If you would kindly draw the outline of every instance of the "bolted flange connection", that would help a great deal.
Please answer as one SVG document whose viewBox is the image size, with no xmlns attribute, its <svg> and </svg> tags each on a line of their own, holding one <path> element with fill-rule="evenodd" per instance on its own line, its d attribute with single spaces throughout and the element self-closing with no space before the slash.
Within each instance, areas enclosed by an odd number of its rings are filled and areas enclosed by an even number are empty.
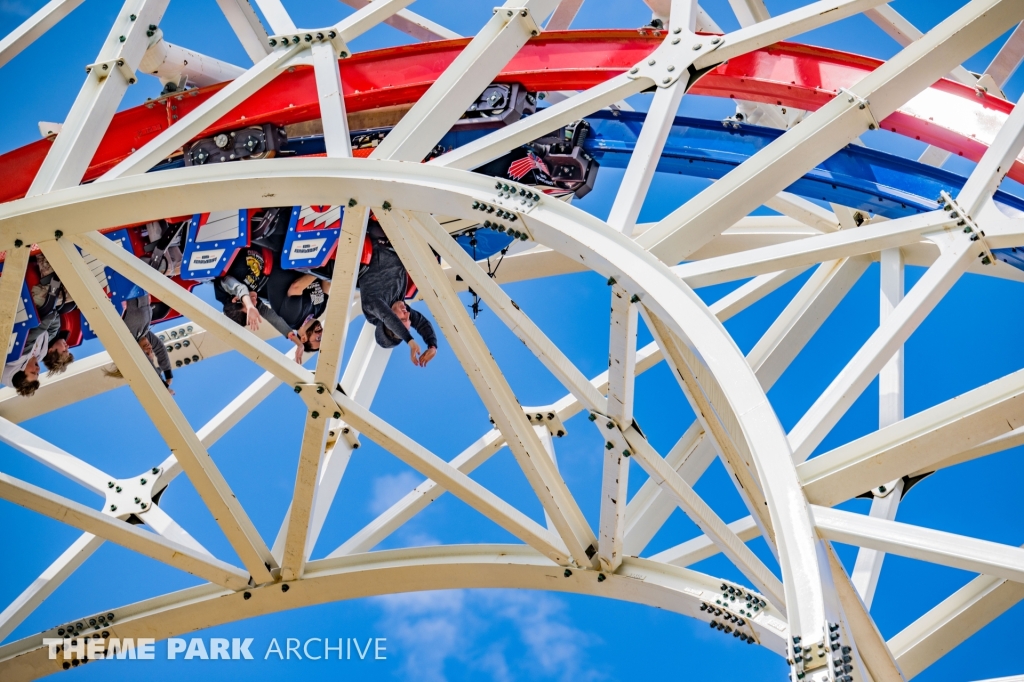
<svg viewBox="0 0 1024 682">
<path fill-rule="evenodd" d="M 104 514 L 117 517 L 126 517 L 130 515 L 142 515 L 152 507 L 153 501 L 154 487 L 162 471 L 159 467 L 153 467 L 141 475 L 125 479 L 112 479 L 107 482 L 106 498 L 103 509 Z"/>
<path fill-rule="evenodd" d="M 700 57 L 716 50 L 724 44 L 724 38 L 720 36 L 700 36 L 677 27 L 671 33 L 648 58 L 638 63 L 628 70 L 627 77 L 632 80 L 647 79 L 660 88 L 666 88 L 672 86 L 681 78 L 689 79 L 693 64 Z"/>
<path fill-rule="evenodd" d="M 956 227 L 960 227 L 980 249 L 977 255 L 983 265 L 992 265 L 996 259 L 987 241 L 985 233 L 947 191 L 943 190 L 937 200 L 941 208 L 949 214 L 950 221 L 955 221 Z"/>
<path fill-rule="evenodd" d="M 502 7 L 495 7 L 492 12 L 496 20 L 501 22 L 507 25 L 513 22 L 518 22 L 523 26 L 524 30 L 532 36 L 538 36 L 542 30 L 528 8 Z"/>
<path fill-rule="evenodd" d="M 306 47 L 321 43 L 330 43 L 333 47 L 335 53 L 339 58 L 346 59 L 352 54 L 339 32 L 333 27 L 319 29 L 300 30 L 296 32 L 271 36 L 268 40 L 270 47 L 277 49 L 284 49 L 297 46 Z"/>
</svg>

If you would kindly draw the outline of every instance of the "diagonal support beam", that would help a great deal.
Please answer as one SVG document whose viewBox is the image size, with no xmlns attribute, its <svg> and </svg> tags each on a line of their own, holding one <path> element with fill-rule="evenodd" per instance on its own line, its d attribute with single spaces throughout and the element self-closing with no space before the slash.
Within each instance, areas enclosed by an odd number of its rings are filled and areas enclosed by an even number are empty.
<svg viewBox="0 0 1024 682">
<path fill-rule="evenodd" d="M 1024 6 L 1013 0 L 973 0 L 853 86 L 848 95 L 836 97 L 782 136 L 668 216 L 636 241 L 667 263 L 674 264 L 684 259 L 758 206 L 787 187 L 813 167 L 891 114 L 904 103 L 1024 17 Z M 731 40 L 727 37 L 725 46 L 707 57 L 721 58 L 728 54 Z M 736 32 L 741 33 L 762 27 L 784 16 L 780 16 Z"/>
<path fill-rule="evenodd" d="M 126 378 L 142 406 L 188 475 L 192 483 L 243 563 L 257 583 L 273 581 L 268 566 L 274 563 L 272 556 L 236 497 L 150 363 L 121 320 L 76 248 L 68 239 L 44 242 L 40 246 L 115 363 Z"/>
<path fill-rule="evenodd" d="M 422 16 L 408 10 L 401 10 L 383 22 L 417 40 L 425 42 L 429 41 L 457 39 L 463 36 Z M 370 0 L 340 0 L 345 4 L 355 9 L 361 9 L 370 4 Z"/>
<path fill-rule="evenodd" d="M 916 620 L 890 639 L 888 643 L 908 680 L 920 673 L 1024 599 L 1024 584 L 986 575 L 980 575 Z"/>
<path fill-rule="evenodd" d="M 1024 549 L 969 537 L 834 509 L 811 505 L 812 515 L 819 535 L 824 539 L 864 547 L 870 547 L 896 555 L 992 576 L 1020 583 L 1024 581 Z"/>
<path fill-rule="evenodd" d="M 428 450 L 345 395 L 336 391 L 334 397 L 342 411 L 344 419 L 389 452 L 463 501 L 559 565 L 565 565 L 571 560 L 556 537 L 539 524 Z"/>
<path fill-rule="evenodd" d="M 328 403 L 329 394 L 338 383 L 338 376 L 348 328 L 348 310 L 355 287 L 368 211 L 351 208 L 346 211 L 337 248 L 331 291 L 325 314 L 324 329 L 314 380 L 317 386 L 304 389 L 307 396 L 318 394 L 325 396 L 323 401 L 311 402 L 304 429 L 293 496 L 288 515 L 286 536 L 282 562 L 282 578 L 287 581 L 301 577 L 309 551 L 312 511 L 315 504 L 331 419 L 340 416 Z"/>
<path fill-rule="evenodd" d="M 419 282 L 421 293 L 481 399 L 505 438 L 545 510 L 549 514 L 577 565 L 592 566 L 597 548 L 597 540 L 577 504 L 526 417 L 521 406 L 468 314 L 424 241 L 418 234 L 407 216 L 389 211 L 376 211 L 377 215 L 393 246 L 415 281 Z"/>
<path fill-rule="evenodd" d="M 0 40 L 0 67 L 2 67 L 80 5 L 83 0 L 51 0 L 28 18 L 20 25 Z"/>
<path fill-rule="evenodd" d="M 24 590 L 0 614 L 0 643 L 12 633 L 25 618 L 29 615 L 44 601 L 103 544 L 104 539 L 91 533 L 83 533 Z"/>
<path fill-rule="evenodd" d="M 993 439 L 1012 434 L 1024 424 L 1024 369 L 934 406 L 882 429 L 804 462 L 796 468 L 810 502 L 826 506 L 833 506 L 895 479 L 933 470 L 947 460 L 974 447 L 981 447 Z"/>
<path fill-rule="evenodd" d="M 107 490 L 106 484 L 111 478 L 108 474 L 15 424 L 0 417 L 0 441 L 65 476 L 104 498 Z"/>
<path fill-rule="evenodd" d="M 991 76 L 999 87 L 1002 88 L 1024 60 L 1024 21 L 1012 33 L 984 72 Z"/>
<path fill-rule="evenodd" d="M 0 472 L 0 497 L 13 503 L 117 544 L 171 566 L 232 590 L 241 590 L 249 586 L 249 575 L 236 567 L 150 533 L 69 499 L 61 497 Z"/>
<path fill-rule="evenodd" d="M 887 319 L 858 351 L 846 366 L 793 428 L 789 435 L 795 461 L 800 464 L 807 459 L 887 362 L 937 304 L 975 258 L 977 250 L 965 233 L 954 233 L 943 245 L 943 253 L 925 273 Z"/>
<path fill-rule="evenodd" d="M 75 240 L 92 255 L 142 288 L 170 305 L 184 316 L 206 329 L 258 365 L 289 385 L 311 383 L 314 375 L 246 329 L 230 321 L 222 313 L 136 258 L 127 251 L 97 232 L 76 235 Z"/>
<path fill-rule="evenodd" d="M 738 569 L 783 613 L 786 609 L 785 595 L 782 583 L 710 507 L 663 459 L 634 427 L 630 426 L 623 433 L 639 463 L 656 482 L 670 491 L 680 507 L 687 515 L 721 550 Z"/>
<path fill-rule="evenodd" d="M 27 196 L 41 195 L 54 190 L 78 185 L 81 181 L 128 87 L 135 82 L 134 74 L 149 44 L 146 33 L 148 24 L 159 24 L 169 0 L 126 0 L 102 46 L 95 63 L 89 70 L 85 81 L 65 121 L 61 132 L 50 148 L 28 191 Z"/>
<path fill-rule="evenodd" d="M 422 161 L 476 98 L 529 39 L 540 32 L 538 24 L 557 6 L 559 0 L 526 0 L 495 8 L 493 16 L 372 153 L 371 158 L 412 161 Z"/>
<path fill-rule="evenodd" d="M 268 34 L 260 19 L 252 7 L 248 0 L 216 0 L 223 14 L 254 65 L 272 51 L 268 41 Z"/>
<path fill-rule="evenodd" d="M 503 323 L 526 345 L 560 382 L 568 390 L 581 402 L 584 408 L 604 413 L 608 409 L 606 399 L 585 376 L 522 310 L 495 281 L 486 274 L 454 240 L 432 215 L 417 212 L 412 214 L 416 222 L 423 230 L 430 244 L 450 266 L 454 268 L 489 306 Z"/>
</svg>

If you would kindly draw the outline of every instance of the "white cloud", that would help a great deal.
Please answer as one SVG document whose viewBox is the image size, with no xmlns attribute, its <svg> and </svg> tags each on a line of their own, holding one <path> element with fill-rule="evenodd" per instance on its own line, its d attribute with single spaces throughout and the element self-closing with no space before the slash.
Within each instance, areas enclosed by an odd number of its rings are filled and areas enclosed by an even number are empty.
<svg viewBox="0 0 1024 682">
<path fill-rule="evenodd" d="M 394 655 L 401 660 L 404 673 L 426 682 L 445 682 L 453 665 L 474 671 L 472 677 L 504 682 L 517 679 L 560 679 L 596 680 L 603 677 L 597 671 L 585 668 L 586 649 L 601 643 L 598 637 L 574 627 L 569 620 L 567 604 L 559 598 L 543 593 L 513 590 L 468 591 L 460 590 L 388 595 L 376 599 L 382 610 L 381 631 L 394 646 Z"/>
<path fill-rule="evenodd" d="M 422 476 L 409 471 L 404 471 L 397 474 L 378 477 L 373 482 L 373 491 L 369 506 L 371 513 L 379 514 L 385 511 L 417 486 L 424 481 Z"/>
</svg>

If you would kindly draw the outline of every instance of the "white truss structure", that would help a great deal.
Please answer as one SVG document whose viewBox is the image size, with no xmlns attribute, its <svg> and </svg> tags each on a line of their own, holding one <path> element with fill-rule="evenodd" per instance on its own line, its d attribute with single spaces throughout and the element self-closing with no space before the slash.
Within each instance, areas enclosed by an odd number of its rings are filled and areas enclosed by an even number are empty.
<svg viewBox="0 0 1024 682">
<path fill-rule="evenodd" d="M 412 0 L 343 0 L 357 10 L 331 27 L 336 40 L 271 46 L 268 37 L 298 30 L 280 0 L 255 0 L 266 26 L 246 0 L 217 0 L 254 64 L 218 93 L 90 185 L 79 183 L 148 46 L 144 26 L 158 23 L 169 0 L 127 0 L 95 63 L 128 63 L 104 78 L 90 72 L 26 198 L 0 205 L 0 245 L 8 254 L 0 285 L 0 339 L 9 336 L 29 249 L 15 244 L 39 244 L 107 351 L 79 361 L 30 400 L 0 392 L 0 440 L 105 498 L 101 508 L 89 507 L 0 472 L 0 497 L 79 529 L 83 534 L 0 614 L 0 639 L 6 637 L 104 542 L 112 542 L 206 580 L 204 585 L 112 609 L 103 636 L 163 638 L 265 613 L 386 592 L 484 586 L 556 590 L 644 603 L 706 621 L 728 617 L 739 633 L 790 660 L 793 679 L 887 682 L 910 679 L 1024 597 L 1024 549 L 896 522 L 903 480 L 1024 444 L 1020 402 L 1024 381 L 1020 371 L 904 419 L 902 345 L 967 270 L 1019 280 L 1004 264 L 981 267 L 973 243 L 946 210 L 853 226 L 840 206 L 833 213 L 782 192 L 791 183 L 940 78 L 975 79 L 960 64 L 1024 20 L 1021 0 L 971 0 L 924 35 L 879 0 L 822 0 L 772 18 L 760 0 L 729 0 L 742 26 L 715 43 L 695 31 L 716 26 L 695 0 L 649 2 L 671 30 L 650 61 L 425 164 L 418 163 L 540 26 L 568 28 L 582 3 L 578 0 L 508 0 L 368 159 L 353 158 L 337 60 L 353 39 L 383 21 L 423 41 L 458 35 L 406 9 Z M 101 236 L 96 230 L 183 214 L 257 206 L 270 190 L 276 204 L 311 205 L 353 199 L 345 215 L 322 347 L 311 372 Z M 676 111 L 690 84 L 686 74 L 863 12 L 905 45 L 896 56 L 655 225 L 636 225 Z M 367 210 L 375 210 L 445 337 L 495 424 L 450 461 L 427 449 L 370 409 L 389 356 L 364 328 L 347 363 L 342 361 Z M 607 222 L 546 196 L 520 215 L 537 248 L 510 257 L 502 280 L 491 279 L 453 240 L 434 216 L 473 219 L 472 202 L 503 203 L 492 179 L 468 170 L 560 126 L 652 87 L 653 101 Z M 169 304 L 188 318 L 205 357 L 236 350 L 266 372 L 202 428 L 194 431 L 106 300 L 76 245 Z M 145 173 L 295 63 L 314 66 L 328 157 L 260 160 Z M 555 464 L 550 435 L 528 418 L 456 292 L 468 284 L 564 387 L 568 394 L 535 411 L 561 421 L 588 411 L 604 441 L 600 517 L 587 519 Z M 293 388 L 306 414 L 290 508 L 275 540 L 260 536 L 208 449 L 282 383 Z M 126 381 L 173 454 L 140 475 L 119 479 L 26 431 L 16 423 L 98 394 Z M 874 260 L 881 260 L 883 310 L 878 328 L 788 434 L 765 394 Z M 610 370 L 589 379 L 506 293 L 500 283 L 590 269 L 610 282 Z M 421 484 L 324 558 L 310 557 L 360 435 L 373 441 L 424 476 Z M 869 613 L 885 552 L 980 574 L 887 642 Z M 950 200 L 984 230 L 990 247 L 1024 246 L 1024 219 L 1004 217 L 991 198 L 1024 144 L 1024 106 L 1010 114 L 961 193 Z M 454 495 L 520 540 L 521 544 L 426 547 L 374 552 L 373 548 L 446 492 Z M 697 418 L 667 455 L 654 450 L 633 412 L 635 377 L 665 360 Z M 185 473 L 239 557 L 240 566 L 216 558 L 160 508 L 157 494 Z M 812 274 L 750 353 L 744 356 L 721 323 L 812 267 Z M 540 523 L 474 480 L 471 472 L 507 445 L 543 507 L 548 523 Z M 879 430 L 813 458 L 811 454 L 877 375 L 882 393 Z M 734 476 L 751 516 L 727 524 L 692 488 L 716 456 Z M 0 679 L 33 679 L 59 670 L 71 659 L 50 660 L 39 636 L 0 645 Z M 53 0 L 0 43 L 1 66 L 80 4 L 81 0 Z M 705 533 L 652 556 L 637 558 L 677 506 Z M 747 585 L 727 583 L 750 601 L 723 598 L 723 580 L 685 568 L 721 551 L 746 578 Z M 1020 62 L 1024 30 L 1018 27 L 995 60 L 989 77 L 1000 87 Z M 747 215 L 764 204 L 793 217 L 748 239 L 742 229 L 765 224 Z M 690 288 L 751 278 L 709 307 Z M 884 487 L 866 516 L 832 509 L 841 502 Z M 146 507 L 116 509 L 109 484 L 133 490 Z M 850 572 L 835 558 L 832 541 L 863 547 Z M 778 560 L 775 574 L 745 543 L 762 536 Z M 649 475 L 637 494 L 626 499 L 631 460 Z M 928 268 L 906 293 L 902 274 L 907 262 Z M 656 338 L 646 348 L 635 347 L 640 318 Z M 111 360 L 123 371 L 123 381 L 101 375 Z"/>
</svg>

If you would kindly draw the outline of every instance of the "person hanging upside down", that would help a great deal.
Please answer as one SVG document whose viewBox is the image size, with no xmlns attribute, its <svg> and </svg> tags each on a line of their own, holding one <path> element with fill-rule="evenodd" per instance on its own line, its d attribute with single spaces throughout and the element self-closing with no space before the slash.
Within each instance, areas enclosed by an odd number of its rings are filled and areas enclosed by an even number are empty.
<svg viewBox="0 0 1024 682">
<path fill-rule="evenodd" d="M 407 271 L 378 222 L 371 216 L 367 228 L 367 239 L 372 247 L 372 252 L 361 268 L 356 286 L 360 291 L 362 308 L 366 321 L 375 326 L 375 339 L 378 345 L 384 348 L 392 348 L 404 341 L 408 344 L 412 363 L 423 368 L 437 355 L 437 338 L 429 319 L 406 304 L 405 299 L 410 287 Z M 410 332 L 414 327 L 428 347 L 423 353 Z"/>
</svg>

